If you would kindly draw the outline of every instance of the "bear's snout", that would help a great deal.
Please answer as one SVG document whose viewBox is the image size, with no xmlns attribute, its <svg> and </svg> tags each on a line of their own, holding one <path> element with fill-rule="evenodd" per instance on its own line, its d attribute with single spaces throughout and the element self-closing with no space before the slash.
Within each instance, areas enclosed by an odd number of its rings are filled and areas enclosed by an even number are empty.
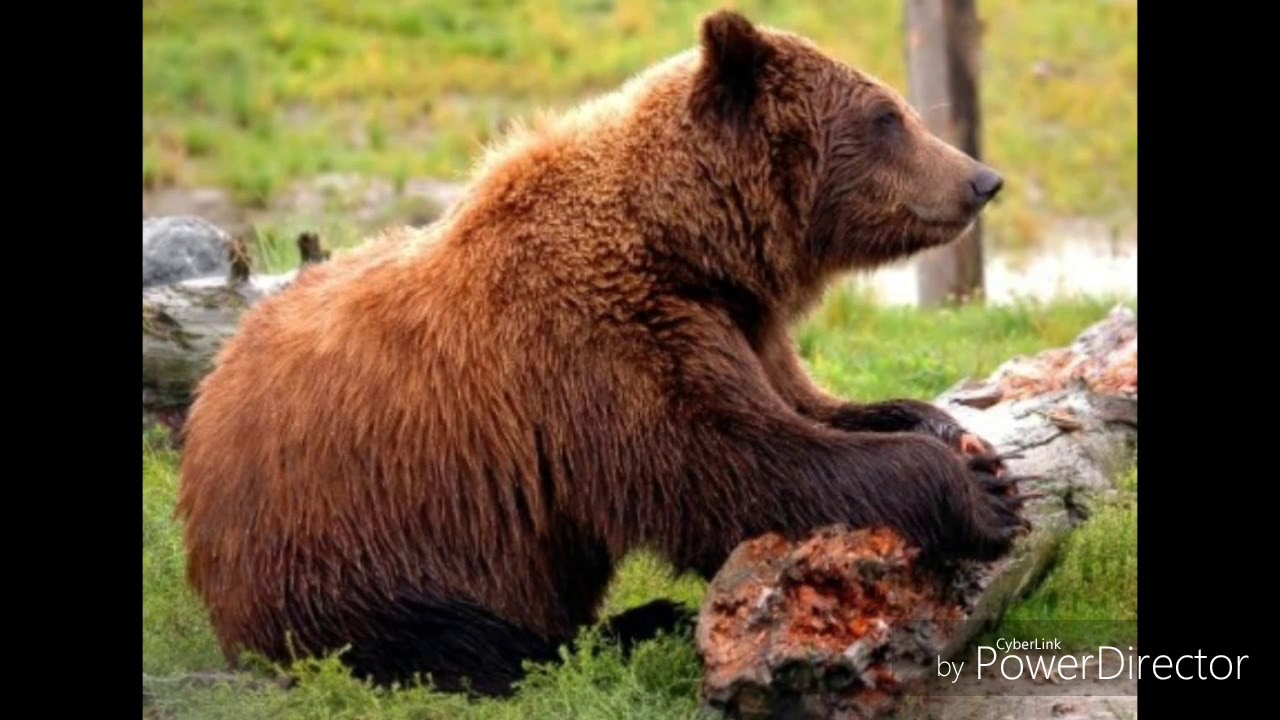
<svg viewBox="0 0 1280 720">
<path fill-rule="evenodd" d="M 970 180 L 970 186 L 972 193 L 971 201 L 975 209 L 980 209 L 998 194 L 1003 185 L 1003 180 L 999 174 L 987 167 L 983 166 L 978 171 Z"/>
</svg>

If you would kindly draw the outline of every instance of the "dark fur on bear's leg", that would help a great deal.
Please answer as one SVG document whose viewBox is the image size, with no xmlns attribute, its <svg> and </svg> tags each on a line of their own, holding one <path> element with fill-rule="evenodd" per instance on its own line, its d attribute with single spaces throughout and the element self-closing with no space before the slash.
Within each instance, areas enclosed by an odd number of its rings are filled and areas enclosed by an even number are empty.
<svg viewBox="0 0 1280 720">
<path fill-rule="evenodd" d="M 840 408 L 831 419 L 831 425 L 850 432 L 920 432 L 936 437 L 949 445 L 958 447 L 961 438 L 966 432 L 962 426 L 942 410 L 922 401 L 906 399 L 899 399 L 882 402 L 859 405 L 849 404 Z"/>
<path fill-rule="evenodd" d="M 967 458 L 972 469 L 1002 475 L 1005 471 L 1004 460 L 1020 457 L 1015 454 L 999 454 L 990 443 L 965 429 L 947 412 L 926 402 L 908 399 L 899 399 L 861 405 L 850 403 L 841 406 L 826 420 L 833 426 L 849 432 L 917 432 L 937 438 Z"/>
<path fill-rule="evenodd" d="M 704 323 L 684 322 L 685 337 L 699 343 L 681 355 L 708 359 L 683 366 L 685 387 L 702 399 L 682 438 L 689 487 L 718 488 L 711 497 L 679 496 L 680 523 L 648 538 L 679 567 L 712 576 L 740 541 L 774 531 L 800 538 L 820 526 L 839 523 L 857 527 L 886 525 L 898 531 L 927 555 L 988 558 L 1008 549 L 1022 525 L 1003 511 L 1006 499 L 986 491 L 977 480 L 979 474 L 956 449 L 928 432 L 846 431 L 802 415 L 772 386 L 764 365 L 742 336 L 710 319 Z"/>
<path fill-rule="evenodd" d="M 414 683 L 415 673 L 441 691 L 454 692 L 466 690 L 478 696 L 507 697 L 513 693 L 513 685 L 525 676 L 524 661 L 543 663 L 557 661 L 560 642 L 549 640 L 463 601 L 411 602 L 384 613 L 377 645 L 356 645 L 342 657 L 355 675 L 383 686 Z M 661 635 L 690 632 L 696 621 L 696 613 L 685 605 L 662 598 L 608 618 L 601 626 L 602 637 L 621 646 L 624 656 L 629 656 L 638 644 Z"/>
<path fill-rule="evenodd" d="M 851 433 L 919 433 L 935 437 L 965 457 L 986 456 L 996 472 L 1003 472 L 1002 460 L 1007 458 L 998 455 L 991 444 L 965 429 L 945 410 L 926 402 L 913 399 L 899 399 L 863 404 L 845 401 L 830 395 L 815 385 L 806 372 L 794 343 L 777 323 L 762 328 L 758 353 L 759 361 L 772 388 L 790 406 L 801 414 L 834 428 Z"/>
<path fill-rule="evenodd" d="M 660 634 L 680 634 L 691 630 L 696 623 L 696 612 L 684 605 L 668 599 L 659 599 L 644 605 L 632 608 L 609 618 L 602 625 L 602 635 L 608 640 L 618 643 L 622 648 L 624 656 L 628 656 L 639 643 L 656 638 Z"/>
<path fill-rule="evenodd" d="M 438 689 L 449 692 L 467 690 L 479 696 L 504 697 L 513 693 L 513 684 L 524 676 L 523 661 L 546 662 L 556 659 L 559 644 L 503 619 L 484 609 L 462 601 L 413 601 L 386 608 L 380 615 L 372 643 L 354 643 L 343 659 L 351 668 L 354 675 L 384 686 L 394 683 L 413 684 L 416 674 Z"/>
</svg>

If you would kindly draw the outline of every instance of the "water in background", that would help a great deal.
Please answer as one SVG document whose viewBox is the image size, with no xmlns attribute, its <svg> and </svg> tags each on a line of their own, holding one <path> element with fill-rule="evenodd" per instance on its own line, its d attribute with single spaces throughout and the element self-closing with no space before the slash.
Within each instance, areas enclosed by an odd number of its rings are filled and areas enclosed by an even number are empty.
<svg viewBox="0 0 1280 720">
<path fill-rule="evenodd" d="M 1111 238 L 1088 223 L 1071 223 L 1044 237 L 1036 247 L 1019 251 L 986 250 L 985 276 L 986 292 L 989 302 L 1006 303 L 1021 299 L 1050 300 L 1063 297 L 1086 296 L 1129 298 L 1137 295 L 1137 237 Z M 856 277 L 853 281 L 856 287 L 869 290 L 883 303 L 898 305 L 916 305 L 917 285 L 915 261 L 907 261 Z"/>
</svg>

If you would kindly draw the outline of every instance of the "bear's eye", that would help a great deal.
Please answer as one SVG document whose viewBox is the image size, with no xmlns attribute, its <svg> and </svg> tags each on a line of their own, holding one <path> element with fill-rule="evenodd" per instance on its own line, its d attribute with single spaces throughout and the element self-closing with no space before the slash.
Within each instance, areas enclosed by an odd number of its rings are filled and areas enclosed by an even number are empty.
<svg viewBox="0 0 1280 720">
<path fill-rule="evenodd" d="M 901 115 L 897 109 L 889 108 L 877 112 L 874 117 L 874 123 L 877 128 L 884 131 L 892 131 L 898 129 L 901 125 L 902 120 Z"/>
</svg>

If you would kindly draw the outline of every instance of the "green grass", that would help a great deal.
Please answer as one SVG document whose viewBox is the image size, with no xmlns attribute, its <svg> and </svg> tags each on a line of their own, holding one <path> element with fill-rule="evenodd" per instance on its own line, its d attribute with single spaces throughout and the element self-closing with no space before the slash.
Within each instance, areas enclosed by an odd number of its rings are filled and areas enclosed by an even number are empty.
<svg viewBox="0 0 1280 720">
<path fill-rule="evenodd" d="M 986 306 L 971 305 L 925 312 L 908 307 L 880 307 L 855 292 L 836 287 L 797 333 L 798 344 L 815 377 L 832 393 L 857 400 L 902 396 L 932 399 L 963 377 L 981 377 L 1012 356 L 1070 343 L 1082 328 L 1098 320 L 1115 302 L 1102 299 L 1083 299 L 1052 303 L 1031 302 Z M 1136 311 L 1136 301 L 1128 303 Z"/>
<path fill-rule="evenodd" d="M 695 43 L 696 18 L 723 3 L 687 0 L 571 0 L 457 3 L 440 0 L 387 0 L 365 3 L 289 0 L 206 0 L 199 2 L 143 2 L 143 186 L 214 185 L 228 188 L 247 206 L 261 206 L 294 180 L 336 170 L 386 178 L 459 176 L 510 120 L 540 107 L 560 108 L 616 86 L 629 75 Z M 990 0 L 979 7 L 986 26 L 982 72 L 983 155 L 1006 175 L 1008 189 L 987 217 L 988 238 L 994 243 L 1026 243 L 1053 217 L 1086 215 L 1129 224 L 1136 213 L 1137 2 L 1060 2 L 1056 0 Z M 755 20 L 810 36 L 831 54 L 906 89 L 903 11 L 898 0 L 799 2 L 752 0 L 732 3 Z"/>
<path fill-rule="evenodd" d="M 374 690 L 352 679 L 335 660 L 307 662 L 297 668 L 303 680 L 290 692 L 225 687 L 180 689 L 163 680 L 181 673 L 222 668 L 222 661 L 204 612 L 185 585 L 180 529 L 173 517 L 179 457 L 156 438 L 143 436 L 144 673 L 158 679 L 149 713 L 161 717 L 204 718 L 480 718 L 695 718 L 700 668 L 692 643 L 679 638 L 665 638 L 643 645 L 631 661 L 624 663 L 613 646 L 572 654 L 562 666 L 537 668 L 513 700 L 473 702 L 419 688 L 395 691 Z M 835 392 L 851 398 L 932 397 L 966 375 L 983 376 L 1011 355 L 1062 345 L 1105 314 L 1109 304 L 1094 299 L 990 308 L 969 307 L 934 312 L 878 308 L 852 294 L 836 291 L 798 332 L 804 353 L 820 381 Z M 1038 592 L 1008 614 L 1003 634 L 1040 635 L 1049 627 L 1069 626 L 1078 618 L 1126 619 L 1135 611 L 1136 471 L 1123 485 L 1119 500 L 1104 503 L 1068 545 L 1057 569 Z M 670 565 L 648 553 L 636 553 L 624 563 L 606 598 L 605 611 L 611 613 L 663 596 L 698 605 L 706 588 L 698 578 L 674 576 Z"/>
<path fill-rule="evenodd" d="M 158 434 L 143 437 L 143 625 L 143 673 L 165 674 L 217 667 L 222 660 L 205 612 L 185 583 L 185 557 L 180 529 L 173 516 L 178 484 L 178 455 L 167 448 Z"/>
<path fill-rule="evenodd" d="M 1004 637 L 1034 638 L 1047 637 L 1060 639 L 1063 650 L 1080 650 L 1106 645 L 1123 647 L 1137 642 L 1137 468 L 1119 480 L 1117 497 L 1102 500 L 1085 523 L 1068 538 L 1061 560 L 1039 588 L 1029 597 L 1009 610 L 1003 618 L 999 634 Z"/>
</svg>

